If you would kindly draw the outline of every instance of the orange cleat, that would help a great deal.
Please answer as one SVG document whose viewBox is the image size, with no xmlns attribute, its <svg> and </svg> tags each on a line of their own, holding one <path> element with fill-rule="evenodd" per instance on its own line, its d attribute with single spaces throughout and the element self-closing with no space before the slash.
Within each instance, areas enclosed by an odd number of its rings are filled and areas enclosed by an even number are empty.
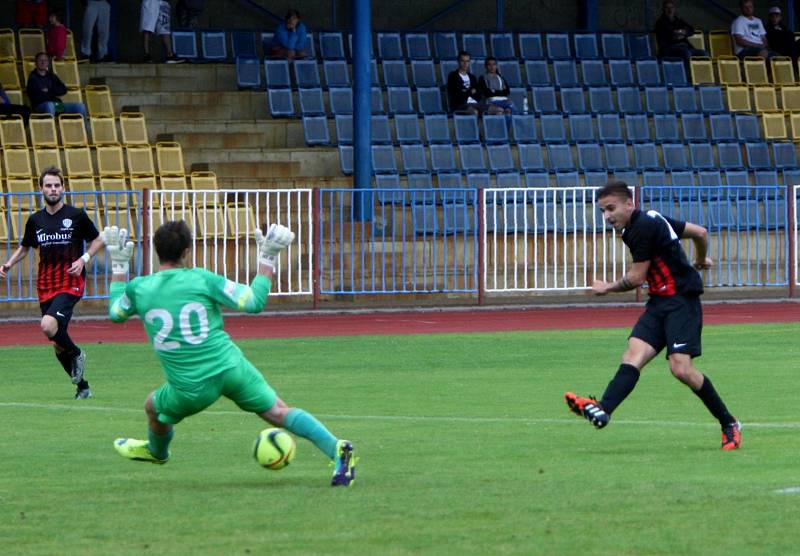
<svg viewBox="0 0 800 556">
<path fill-rule="evenodd" d="M 570 410 L 577 415 L 585 418 L 598 429 L 605 427 L 610 422 L 610 417 L 602 408 L 594 397 L 580 397 L 570 391 L 565 394 L 565 400 Z"/>
<path fill-rule="evenodd" d="M 737 421 L 734 422 L 722 428 L 722 437 L 721 450 L 734 450 L 740 448 L 741 438 L 741 424 Z"/>
</svg>

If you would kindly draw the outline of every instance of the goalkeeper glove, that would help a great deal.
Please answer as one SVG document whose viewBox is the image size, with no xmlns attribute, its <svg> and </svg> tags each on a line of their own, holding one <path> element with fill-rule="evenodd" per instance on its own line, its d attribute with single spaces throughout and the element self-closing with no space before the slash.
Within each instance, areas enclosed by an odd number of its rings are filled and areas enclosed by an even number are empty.
<svg viewBox="0 0 800 556">
<path fill-rule="evenodd" d="M 101 239 L 105 245 L 111 259 L 113 274 L 127 274 L 129 270 L 129 263 L 134 251 L 134 245 L 132 241 L 128 241 L 128 230 L 114 226 L 104 228 L 100 235 Z"/>
<path fill-rule="evenodd" d="M 271 224 L 268 229 L 265 236 L 259 228 L 254 230 L 254 235 L 258 250 L 258 261 L 271 267 L 274 271 L 277 266 L 277 260 L 280 253 L 285 249 L 294 241 L 295 235 L 290 229 L 279 224 Z"/>
</svg>

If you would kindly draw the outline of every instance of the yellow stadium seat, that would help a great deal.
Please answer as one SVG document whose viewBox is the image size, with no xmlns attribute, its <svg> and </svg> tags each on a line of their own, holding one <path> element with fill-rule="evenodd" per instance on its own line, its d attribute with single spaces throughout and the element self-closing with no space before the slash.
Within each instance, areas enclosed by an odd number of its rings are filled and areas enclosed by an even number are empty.
<svg viewBox="0 0 800 556">
<path fill-rule="evenodd" d="M 24 28 L 18 30 L 19 46 L 19 50 L 21 58 L 35 57 L 37 53 L 46 51 L 45 38 L 43 31 L 39 29 Z"/>
<path fill-rule="evenodd" d="M 159 175 L 163 176 L 180 175 L 184 175 L 184 166 L 181 145 L 175 142 L 158 142 L 156 146 L 157 159 L 159 171 Z"/>
<path fill-rule="evenodd" d="M 6 189 L 8 193 L 21 194 L 19 195 L 9 195 L 6 199 L 7 207 L 10 213 L 21 208 L 27 211 L 37 210 L 40 196 L 32 178 L 29 176 L 24 178 L 18 177 L 10 177 L 6 179 Z"/>
<path fill-rule="evenodd" d="M 702 50 L 706 50 L 706 44 L 705 37 L 703 31 L 699 30 L 695 30 L 695 33 L 687 38 L 687 40 L 692 47 L 696 49 Z"/>
<path fill-rule="evenodd" d="M 226 228 L 225 221 L 225 213 L 222 206 L 219 206 L 215 209 L 210 207 L 197 209 L 198 223 L 198 232 L 197 239 L 206 238 L 221 238 L 225 237 L 225 232 Z"/>
<path fill-rule="evenodd" d="M 777 56 L 770 59 L 772 73 L 773 83 L 787 85 L 792 85 L 796 83 L 793 63 L 790 57 Z"/>
<path fill-rule="evenodd" d="M 8 219 L 7 215 L 5 211 L 0 211 L 0 243 L 4 243 L 9 241 Z"/>
<path fill-rule="evenodd" d="M 4 148 L 17 147 L 28 147 L 27 138 L 22 117 L 18 115 L 12 115 L 0 120 L 0 142 Z"/>
<path fill-rule="evenodd" d="M 64 146 L 86 146 L 88 143 L 84 118 L 79 114 L 61 114 L 58 119 L 61 136 L 61 144 Z"/>
<path fill-rule="evenodd" d="M 711 58 L 707 57 L 692 57 L 690 60 L 690 72 L 693 85 L 694 84 L 705 84 L 716 83 L 713 65 Z"/>
<path fill-rule="evenodd" d="M 157 184 L 155 175 L 141 175 L 139 176 L 131 176 L 129 180 L 131 190 L 141 197 L 143 204 L 144 200 L 144 189 L 153 190 L 157 190 Z M 153 197 L 153 201 L 150 206 L 157 209 L 160 205 L 159 198 L 157 195 Z"/>
<path fill-rule="evenodd" d="M 733 112 L 740 111 L 751 111 L 750 90 L 748 86 L 744 85 L 737 86 L 728 86 L 726 90 L 729 111 Z"/>
<path fill-rule="evenodd" d="M 800 111 L 800 86 L 796 85 L 785 85 L 780 88 L 781 94 L 781 106 L 784 111 L 791 112 L 795 112 Z"/>
<path fill-rule="evenodd" d="M 13 212 L 10 212 L 9 216 L 11 241 L 15 243 L 21 241 L 24 235 L 26 222 L 31 215 L 31 211 L 25 210 L 17 210 Z"/>
<path fill-rule="evenodd" d="M 90 85 L 85 88 L 86 99 L 88 112 L 91 116 L 104 115 L 109 115 L 113 116 L 115 113 L 110 90 L 106 85 Z"/>
<path fill-rule="evenodd" d="M 67 58 L 71 58 L 78 59 L 77 51 L 75 45 L 74 36 L 71 30 L 67 29 L 66 48 L 65 46 L 64 57 Z M 78 61 L 79 64 L 83 61 Z M 85 61 L 88 62 L 88 60 Z"/>
<path fill-rule="evenodd" d="M 90 151 L 88 147 L 67 147 L 63 150 L 66 162 L 66 175 L 70 177 L 89 177 L 95 175 Z"/>
<path fill-rule="evenodd" d="M 755 109 L 757 112 L 778 111 L 777 94 L 775 88 L 770 85 L 762 85 L 760 86 L 753 86 L 753 95 L 755 103 Z"/>
<path fill-rule="evenodd" d="M 136 219 L 127 208 L 118 207 L 108 208 L 102 211 L 101 220 L 103 226 L 115 226 L 127 229 L 131 240 L 136 241 L 139 239 L 139 232 Z"/>
<path fill-rule="evenodd" d="M 16 37 L 13 29 L 8 28 L 0 29 L 0 58 L 8 58 L 17 59 L 18 56 L 16 46 Z"/>
<path fill-rule="evenodd" d="M 784 114 L 782 113 L 766 113 L 761 115 L 764 134 L 765 138 L 769 140 L 780 139 L 786 139 L 788 136 Z"/>
<path fill-rule="evenodd" d="M 93 145 L 118 144 L 118 138 L 115 117 L 108 115 L 101 115 L 99 116 L 91 116 L 90 123 Z"/>
<path fill-rule="evenodd" d="M 794 142 L 800 142 L 800 113 L 792 113 L 788 116 L 790 117 L 791 137 Z"/>
<path fill-rule="evenodd" d="M 767 84 L 769 83 L 769 79 L 767 75 L 767 67 L 764 59 L 760 57 L 744 57 L 744 63 L 745 79 L 748 84 L 754 85 Z"/>
<path fill-rule="evenodd" d="M 137 112 L 122 112 L 119 117 L 120 126 L 122 135 L 122 142 L 126 145 L 132 145 L 149 144 L 145 118 L 144 114 Z"/>
<path fill-rule="evenodd" d="M 720 56 L 733 54 L 732 45 L 732 40 L 730 30 L 726 29 L 722 30 L 711 30 L 708 37 L 710 54 L 712 58 L 717 58 Z"/>
<path fill-rule="evenodd" d="M 96 148 L 98 174 L 101 176 L 124 176 L 125 170 L 122 148 L 120 145 L 98 145 Z"/>
<path fill-rule="evenodd" d="M 77 62 L 75 58 L 66 58 L 66 57 L 61 60 L 53 59 L 51 63 L 53 73 L 55 73 L 68 88 L 80 87 L 81 85 Z"/>
<path fill-rule="evenodd" d="M 100 176 L 98 183 L 99 190 L 104 192 L 103 201 L 106 208 L 113 208 L 120 207 L 129 208 L 134 208 L 138 206 L 136 195 L 131 195 L 129 191 L 127 180 L 121 176 Z"/>
<path fill-rule="evenodd" d="M 5 148 L 3 154 L 3 159 L 5 163 L 5 175 L 11 178 L 30 178 L 33 174 L 31 166 L 29 152 L 27 148 Z"/>
<path fill-rule="evenodd" d="M 195 204 L 192 196 L 186 192 L 188 188 L 185 176 L 160 176 L 160 187 L 163 192 L 162 197 L 163 204 L 167 207 L 178 206 L 191 206 Z"/>
<path fill-rule="evenodd" d="M 51 167 L 61 168 L 61 160 L 59 150 L 57 147 L 34 147 L 34 158 L 36 175 L 41 175 L 44 170 Z"/>
<path fill-rule="evenodd" d="M 131 176 L 154 176 L 156 172 L 153 162 L 152 149 L 149 145 L 130 145 L 125 148 L 128 161 L 128 171 Z"/>
<path fill-rule="evenodd" d="M 201 172 L 197 171 L 191 173 L 190 177 L 192 189 L 199 190 L 218 190 L 217 177 L 214 172 L 206 171 Z"/>
<path fill-rule="evenodd" d="M 31 137 L 32 146 L 57 146 L 58 142 L 56 130 L 55 119 L 48 114 L 42 114 L 36 113 L 30 115 L 29 125 L 29 129 Z"/>
<path fill-rule="evenodd" d="M 720 83 L 725 84 L 739 84 L 743 83 L 740 68 L 740 62 L 738 57 L 730 55 L 725 55 L 717 57 L 717 65 Z"/>
<path fill-rule="evenodd" d="M 13 104 L 22 105 L 24 104 L 22 92 L 21 90 L 10 89 L 6 90 L 6 94 L 9 98 L 9 101 Z"/>
<path fill-rule="evenodd" d="M 85 176 L 81 177 L 68 177 L 66 180 L 66 186 L 70 194 L 69 203 L 89 210 L 94 210 L 97 206 L 97 198 L 94 178 L 90 176 Z"/>
<path fill-rule="evenodd" d="M 15 59 L 8 57 L 4 58 L 0 59 L 0 84 L 2 84 L 3 88 L 7 90 L 21 90 L 21 83 Z"/>
<path fill-rule="evenodd" d="M 81 89 L 78 87 L 68 87 L 67 93 L 59 98 L 65 103 L 82 103 L 83 99 Z"/>
<path fill-rule="evenodd" d="M 238 205 L 228 205 L 226 211 L 228 228 L 227 239 L 233 239 L 247 235 L 253 229 L 258 226 L 258 222 L 251 207 Z"/>
</svg>

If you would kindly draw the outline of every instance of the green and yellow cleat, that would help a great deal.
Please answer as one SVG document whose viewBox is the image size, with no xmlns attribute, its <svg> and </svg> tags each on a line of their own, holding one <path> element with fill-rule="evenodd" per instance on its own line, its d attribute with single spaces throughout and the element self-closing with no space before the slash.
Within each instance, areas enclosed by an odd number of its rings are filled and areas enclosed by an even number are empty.
<svg viewBox="0 0 800 556">
<path fill-rule="evenodd" d="M 355 470 L 357 459 L 354 455 L 354 449 L 352 443 L 346 440 L 338 440 L 336 448 L 336 457 L 333 463 L 335 467 L 331 482 L 331 486 L 343 486 L 348 487 L 352 485 L 355 480 Z"/>
<path fill-rule="evenodd" d="M 126 458 L 138 461 L 145 461 L 157 464 L 164 464 L 168 462 L 169 458 L 163 459 L 159 459 L 151 454 L 147 441 L 127 438 L 119 438 L 114 441 L 114 446 L 117 452 L 122 456 Z"/>
</svg>

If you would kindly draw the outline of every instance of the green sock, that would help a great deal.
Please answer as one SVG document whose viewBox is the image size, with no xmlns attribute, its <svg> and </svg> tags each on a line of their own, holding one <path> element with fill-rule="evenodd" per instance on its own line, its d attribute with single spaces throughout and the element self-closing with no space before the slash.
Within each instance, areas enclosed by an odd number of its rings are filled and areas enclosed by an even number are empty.
<svg viewBox="0 0 800 556">
<path fill-rule="evenodd" d="M 284 421 L 284 427 L 291 432 L 298 436 L 308 439 L 319 449 L 331 459 L 335 459 L 336 455 L 336 450 L 337 438 L 330 433 L 325 426 L 312 415 L 301 409 L 294 408 L 289 411 Z"/>
<path fill-rule="evenodd" d="M 174 435 L 173 429 L 170 429 L 168 433 L 164 435 L 159 435 L 148 429 L 148 447 L 152 455 L 157 458 L 163 460 L 169 457 L 168 447 Z"/>
</svg>

